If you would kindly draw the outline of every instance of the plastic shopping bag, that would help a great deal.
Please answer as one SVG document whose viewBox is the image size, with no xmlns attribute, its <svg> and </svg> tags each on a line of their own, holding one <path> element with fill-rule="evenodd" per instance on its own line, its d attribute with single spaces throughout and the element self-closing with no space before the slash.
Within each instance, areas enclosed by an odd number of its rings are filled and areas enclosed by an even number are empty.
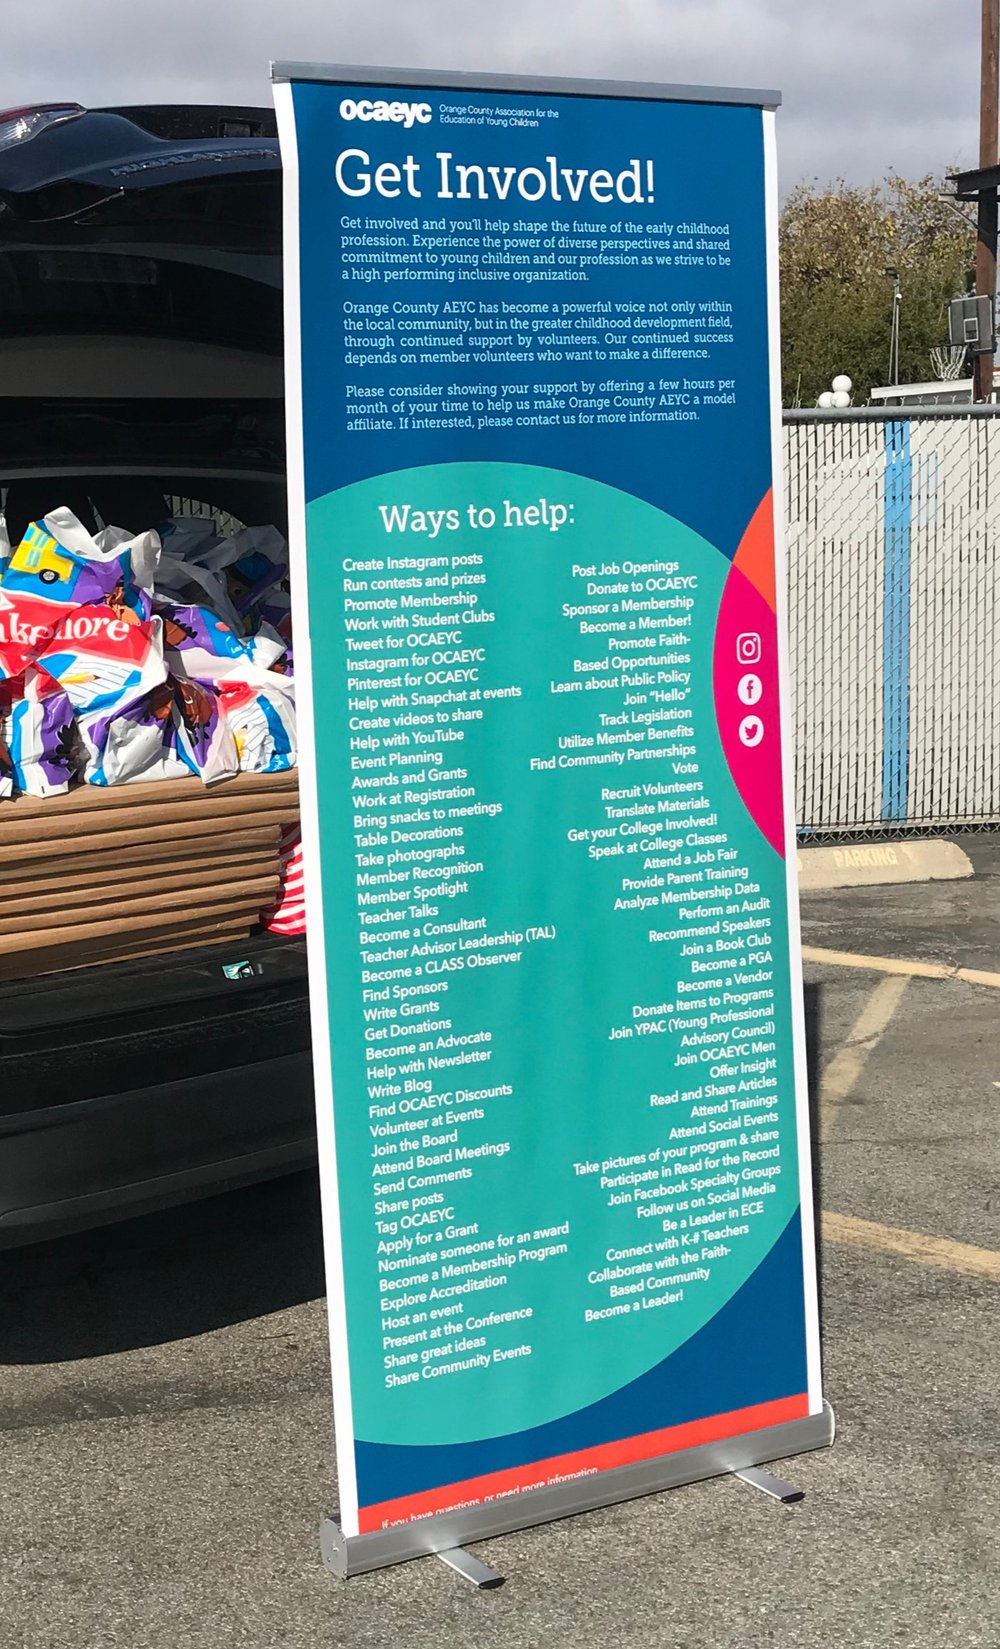
<svg viewBox="0 0 1000 1649">
<path fill-rule="evenodd" d="M 207 785 L 235 775 L 239 769 L 235 738 L 221 714 L 217 698 L 211 689 L 167 675 L 164 681 L 123 709 L 118 706 L 86 723 L 82 731 L 89 751 L 88 781 L 101 786 L 197 776 Z"/>
<path fill-rule="evenodd" d="M 296 823 L 282 827 L 279 847 L 281 880 L 278 896 L 272 905 L 261 913 L 261 923 L 269 931 L 285 935 L 300 935 L 306 931 L 306 917 L 302 843 L 300 826 Z"/>
<path fill-rule="evenodd" d="M 150 731 L 143 740 L 127 739 L 133 755 L 130 763 L 123 744 L 113 757 L 110 771 L 104 765 L 112 723 L 166 683 L 167 673 L 163 655 L 162 626 L 158 618 L 137 622 L 129 611 L 121 618 L 108 604 L 81 606 L 64 619 L 40 655 L 39 664 L 58 683 L 69 701 L 86 755 L 86 780 L 97 785 L 123 781 L 148 763 L 153 739 Z"/>
<path fill-rule="evenodd" d="M 193 604 L 223 623 L 236 634 L 242 633 L 245 624 L 230 597 L 226 581 L 221 573 L 170 553 L 161 556 L 156 578 L 156 597 L 166 599 L 179 606 Z"/>
<path fill-rule="evenodd" d="M 287 542 L 275 526 L 248 527 L 227 538 L 217 532 L 211 519 L 186 517 L 173 522 L 164 534 L 164 571 L 158 579 L 158 590 L 181 602 L 193 600 L 209 607 L 238 634 L 254 633 L 265 620 L 281 633 L 287 645 L 291 637 Z"/>
<path fill-rule="evenodd" d="M 225 573 L 235 607 L 243 614 L 252 611 L 270 591 L 280 585 L 288 574 L 288 557 L 287 544 L 278 529 L 270 527 L 247 527 L 230 539 Z"/>
<path fill-rule="evenodd" d="M 249 661 L 244 641 L 231 624 L 207 607 L 158 601 L 156 610 L 163 617 L 165 654 L 170 670 L 179 676 L 214 685 L 240 673 Z"/>
<path fill-rule="evenodd" d="M 180 761 L 207 786 L 236 775 L 240 767 L 236 738 L 223 712 L 219 694 L 211 686 L 182 677 L 170 675 L 170 684 L 174 700 L 168 743 Z"/>
<path fill-rule="evenodd" d="M 27 664 L 36 660 L 64 621 L 78 608 L 106 604 L 122 622 L 141 622 L 150 616 L 154 575 L 160 544 L 155 532 L 131 538 L 120 529 L 109 528 L 94 538 L 68 509 L 58 509 L 29 526 L 20 544 L 0 563 L 0 679 L 20 676 Z"/>
<path fill-rule="evenodd" d="M 205 608 L 163 607 L 167 661 L 173 674 L 210 687 L 219 693 L 226 721 L 233 733 L 240 768 L 244 771 L 273 772 L 289 770 L 298 760 L 293 679 L 286 673 L 287 653 L 281 637 L 264 625 L 256 636 L 241 638 Z"/>
<path fill-rule="evenodd" d="M 258 773 L 284 772 L 295 766 L 297 761 L 297 731 L 293 683 L 287 679 L 281 688 L 277 684 L 255 685 L 230 681 L 221 686 L 220 695 L 226 719 L 234 735 L 240 770 Z"/>
<path fill-rule="evenodd" d="M 23 680 L 16 683 L 0 681 L 0 800 L 12 797 L 15 779 L 13 762 L 10 750 L 10 715 L 15 698 L 20 698 L 23 694 Z"/>
<path fill-rule="evenodd" d="M 87 729 L 88 764 L 87 779 L 94 785 L 118 785 L 132 782 L 187 777 L 191 768 L 180 758 L 172 741 L 173 693 L 167 681 L 127 707 L 95 719 Z"/>
<path fill-rule="evenodd" d="M 34 797 L 49 797 L 64 793 L 82 766 L 83 757 L 78 740 L 72 706 L 67 694 L 47 672 L 30 664 L 25 671 L 22 695 L 14 699 L 7 722 L 6 751 L 14 788 Z"/>
</svg>

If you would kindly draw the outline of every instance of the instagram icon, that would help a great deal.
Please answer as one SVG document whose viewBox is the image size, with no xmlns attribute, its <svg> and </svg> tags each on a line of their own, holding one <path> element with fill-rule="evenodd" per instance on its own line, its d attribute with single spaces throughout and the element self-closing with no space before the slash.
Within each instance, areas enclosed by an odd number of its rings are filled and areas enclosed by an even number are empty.
<svg viewBox="0 0 1000 1649">
<path fill-rule="evenodd" d="M 756 664 L 760 662 L 762 652 L 761 635 L 757 632 L 746 632 L 738 635 L 736 642 L 736 655 L 739 663 L 745 665 Z"/>
</svg>

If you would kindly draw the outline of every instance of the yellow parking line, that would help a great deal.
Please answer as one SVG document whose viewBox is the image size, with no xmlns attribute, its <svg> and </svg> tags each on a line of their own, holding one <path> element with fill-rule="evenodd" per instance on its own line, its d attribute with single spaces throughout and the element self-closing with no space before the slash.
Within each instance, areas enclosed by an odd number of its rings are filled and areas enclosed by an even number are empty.
<svg viewBox="0 0 1000 1649">
<path fill-rule="evenodd" d="M 887 977 L 873 990 L 844 1043 L 823 1072 L 820 1087 L 820 1137 L 825 1140 L 829 1137 L 840 1107 L 852 1091 L 868 1060 L 892 1018 L 909 983 L 909 975 Z"/>
<path fill-rule="evenodd" d="M 1000 989 L 1000 973 L 919 961 L 829 950 L 805 945 L 802 950 L 803 959 L 812 962 L 891 974 L 947 980 L 959 980 L 967 983 Z"/>
<path fill-rule="evenodd" d="M 824 1212 L 819 1220 L 823 1241 L 899 1256 L 925 1266 L 1000 1282 L 1000 1252 L 939 1238 L 838 1213 Z"/>
</svg>

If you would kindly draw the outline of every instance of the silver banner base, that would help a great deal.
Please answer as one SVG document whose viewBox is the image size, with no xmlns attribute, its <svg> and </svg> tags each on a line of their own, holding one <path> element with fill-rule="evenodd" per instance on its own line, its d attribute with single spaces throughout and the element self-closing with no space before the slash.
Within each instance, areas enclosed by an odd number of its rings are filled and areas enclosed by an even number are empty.
<svg viewBox="0 0 1000 1649">
<path fill-rule="evenodd" d="M 820 1414 L 548 1487 L 541 1487 L 500 1500 L 357 1536 L 345 1537 L 335 1515 L 323 1521 L 320 1532 L 323 1563 L 340 1580 L 424 1556 L 450 1554 L 470 1543 L 716 1476 L 740 1473 L 763 1464 L 829 1446 L 835 1437 L 834 1411 L 826 1403 Z"/>
</svg>

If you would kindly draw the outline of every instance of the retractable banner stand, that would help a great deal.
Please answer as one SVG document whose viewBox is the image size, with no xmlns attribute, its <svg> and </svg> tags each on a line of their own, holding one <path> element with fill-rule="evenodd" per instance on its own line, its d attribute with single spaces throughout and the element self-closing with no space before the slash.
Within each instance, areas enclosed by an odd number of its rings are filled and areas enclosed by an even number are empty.
<svg viewBox="0 0 1000 1649">
<path fill-rule="evenodd" d="M 274 71 L 284 170 L 289 465 L 312 1003 L 340 1495 L 326 1560 L 344 1575 L 826 1444 L 833 1428 L 821 1394 L 783 622 L 774 122 L 772 93 L 278 65 Z"/>
</svg>

